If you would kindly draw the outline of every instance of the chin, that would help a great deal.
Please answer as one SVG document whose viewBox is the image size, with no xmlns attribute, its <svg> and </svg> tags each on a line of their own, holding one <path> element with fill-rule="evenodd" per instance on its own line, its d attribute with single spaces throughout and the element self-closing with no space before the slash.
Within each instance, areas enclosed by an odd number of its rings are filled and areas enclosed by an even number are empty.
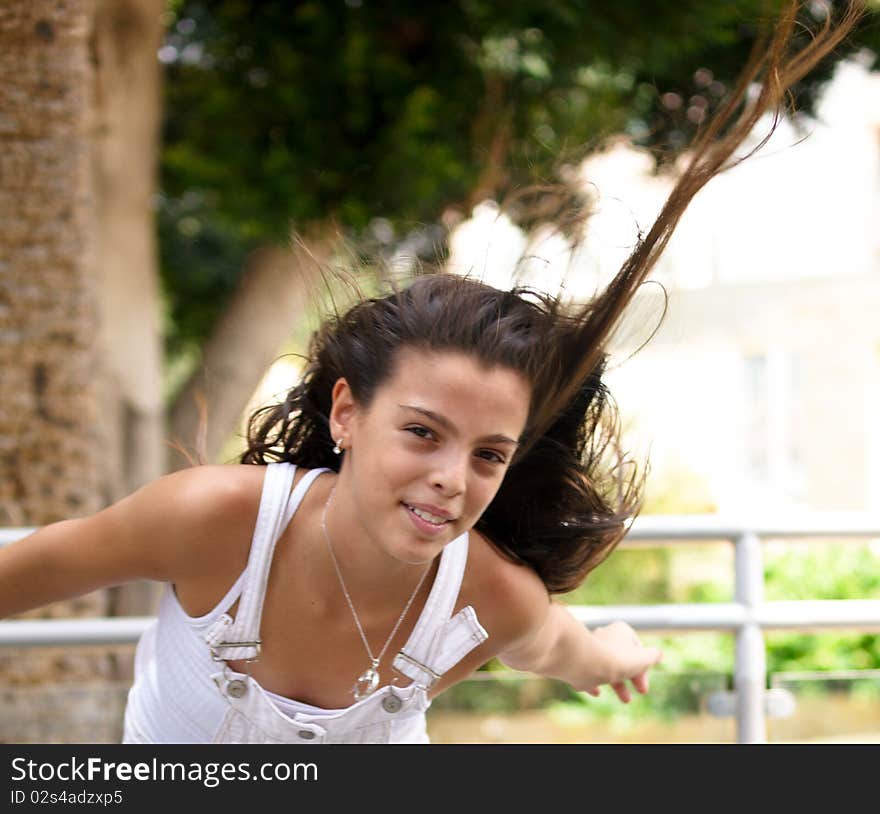
<svg viewBox="0 0 880 814">
<path fill-rule="evenodd" d="M 407 543 L 399 547 L 392 555 L 399 561 L 412 566 L 426 565 L 440 555 L 445 547 L 451 540 L 442 542 L 438 541 L 429 541 L 415 540 L 417 541 Z"/>
</svg>

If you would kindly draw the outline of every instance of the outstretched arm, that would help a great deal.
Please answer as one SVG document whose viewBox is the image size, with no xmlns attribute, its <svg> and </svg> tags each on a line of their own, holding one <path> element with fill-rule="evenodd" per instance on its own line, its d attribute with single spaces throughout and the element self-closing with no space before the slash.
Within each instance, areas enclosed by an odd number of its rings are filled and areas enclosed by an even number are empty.
<svg viewBox="0 0 880 814">
<path fill-rule="evenodd" d="M 625 622 L 616 622 L 590 631 L 571 614 L 561 603 L 550 602 L 543 619 L 528 635 L 498 655 L 501 661 L 512 668 L 563 680 L 574 688 L 596 696 L 602 684 L 610 684 L 624 704 L 631 700 L 627 679 L 640 694 L 648 691 L 648 671 L 662 659 L 662 652 L 657 648 L 647 648 L 643 646 L 634 630 Z"/>
<path fill-rule="evenodd" d="M 236 541 L 251 537 L 260 489 L 242 488 L 243 478 L 231 467 L 205 466 L 183 470 L 159 478 L 107 508 L 91 516 L 58 522 L 42 527 L 27 537 L 0 549 L 0 619 L 59 600 L 75 597 L 96 589 L 141 579 L 172 582 L 198 578 L 223 561 L 232 561 L 239 554 Z M 263 474 L 256 467 L 248 467 L 244 474 L 255 479 Z"/>
</svg>

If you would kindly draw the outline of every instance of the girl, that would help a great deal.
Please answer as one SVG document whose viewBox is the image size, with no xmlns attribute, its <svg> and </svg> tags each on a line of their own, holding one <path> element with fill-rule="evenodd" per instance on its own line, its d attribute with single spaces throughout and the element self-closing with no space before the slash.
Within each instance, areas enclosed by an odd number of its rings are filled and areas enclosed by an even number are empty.
<svg viewBox="0 0 880 814">
<path fill-rule="evenodd" d="M 555 677 L 594 695 L 608 683 L 623 702 L 648 689 L 648 672 L 662 657 L 657 648 L 644 648 L 630 626 L 619 622 L 590 632 L 550 596 L 573 589 L 613 550 L 638 507 L 640 478 L 626 474 L 601 376 L 607 339 L 662 250 L 690 199 L 725 164 L 762 114 L 779 103 L 784 90 L 838 43 L 857 18 L 854 10 L 790 60 L 784 56 L 795 13 L 794 5 L 748 67 L 736 92 L 694 146 L 693 158 L 653 227 L 606 290 L 587 305 L 574 306 L 524 288 L 503 292 L 466 278 L 440 273 L 418 277 L 409 287 L 363 301 L 326 322 L 312 338 L 306 373 L 281 404 L 258 411 L 250 421 L 247 448 L 238 465 L 199 466 L 164 476 L 94 516 L 52 524 L 0 552 L 0 617 L 107 586 L 147 577 L 167 583 L 156 622 L 139 641 L 125 721 L 126 742 L 426 742 L 425 713 L 431 698 L 494 657 L 517 669 Z M 731 124 L 750 83 L 764 67 L 768 76 L 757 99 Z"/>
</svg>

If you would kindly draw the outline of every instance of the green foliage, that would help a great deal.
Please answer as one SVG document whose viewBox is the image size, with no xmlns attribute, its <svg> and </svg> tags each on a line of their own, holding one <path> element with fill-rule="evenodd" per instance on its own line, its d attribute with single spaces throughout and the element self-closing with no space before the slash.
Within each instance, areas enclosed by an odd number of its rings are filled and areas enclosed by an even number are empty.
<svg viewBox="0 0 880 814">
<path fill-rule="evenodd" d="M 247 253 L 262 243 L 286 244 L 292 230 L 332 218 L 351 234 L 365 237 L 378 217 L 389 221 L 398 235 L 439 220 L 445 209 L 473 204 L 474 189 L 493 196 L 538 180 L 554 180 L 559 163 L 576 160 L 608 134 L 627 130 L 645 144 L 671 149 L 688 141 L 696 124 L 687 118 L 688 104 L 673 112 L 660 103 L 663 93 L 687 94 L 697 68 L 711 69 L 720 87 L 738 75 L 756 31 L 744 22 L 771 17 L 777 0 L 742 0 L 738 4 L 623 0 L 615 3 L 464 0 L 454 3 L 339 3 L 226 0 L 176 0 L 168 6 L 169 29 L 161 55 L 166 65 L 160 216 L 161 261 L 169 302 L 169 351 L 175 352 L 203 340 L 227 299 Z"/>
<path fill-rule="evenodd" d="M 216 192 L 216 209 L 258 239 L 285 239 L 291 224 L 334 216 L 346 225 L 363 228 L 375 216 L 414 221 L 436 218 L 443 207 L 466 198 L 484 168 L 490 147 L 500 128 L 510 128 L 510 147 L 500 159 L 516 184 L 551 175 L 561 147 L 624 128 L 638 99 L 636 77 L 690 73 L 684 62 L 711 41 L 728 38 L 744 9 L 708 9 L 697 4 L 623 3 L 600 7 L 578 0 L 555 3 L 468 2 L 438 5 L 401 2 L 340 7 L 314 2 L 295 3 L 192 0 L 178 4 L 168 37 L 167 106 L 162 188 L 173 197 L 193 188 Z M 691 25 L 695 14 L 702 18 L 699 30 Z"/>
<path fill-rule="evenodd" d="M 864 633 L 785 633 L 771 632 L 766 635 L 767 646 L 768 672 L 856 670 L 867 669 L 880 669 L 880 636 Z"/>
<path fill-rule="evenodd" d="M 595 570 L 579 588 L 564 596 L 564 601 L 569 604 L 588 604 L 593 605 L 616 604 L 653 604 L 667 601 L 669 562 L 673 552 L 667 548 L 638 546 L 631 548 L 619 548 L 599 567 Z"/>
<path fill-rule="evenodd" d="M 777 543 L 768 546 L 764 557 L 767 600 L 828 599 L 844 599 L 851 598 L 880 599 L 880 559 L 875 545 L 857 541 L 802 544 L 790 547 Z"/>
<path fill-rule="evenodd" d="M 238 281 L 248 251 L 256 246 L 256 242 L 245 237 L 241 228 L 236 224 L 223 222 L 211 208 L 206 196 L 195 192 L 186 192 L 177 200 L 160 195 L 157 218 L 163 299 L 163 329 L 169 366 L 176 367 L 184 360 L 191 358 L 224 308 Z"/>
</svg>

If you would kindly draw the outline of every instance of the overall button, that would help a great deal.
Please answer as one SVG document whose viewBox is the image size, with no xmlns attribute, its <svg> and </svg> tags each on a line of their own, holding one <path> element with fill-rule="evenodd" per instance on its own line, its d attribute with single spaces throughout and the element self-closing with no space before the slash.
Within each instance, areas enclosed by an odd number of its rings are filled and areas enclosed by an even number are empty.
<svg viewBox="0 0 880 814">
<path fill-rule="evenodd" d="M 382 702 L 382 706 L 385 711 L 389 713 L 396 713 L 401 709 L 402 703 L 401 699 L 397 696 L 393 694 L 389 694 Z"/>
<path fill-rule="evenodd" d="M 301 730 L 297 733 L 301 739 L 310 740 L 315 738 L 315 732 L 308 730 Z"/>
<path fill-rule="evenodd" d="M 242 698 L 247 692 L 247 686 L 245 681 L 240 679 L 233 679 L 227 683 L 226 691 L 229 696 L 233 698 Z"/>
</svg>

